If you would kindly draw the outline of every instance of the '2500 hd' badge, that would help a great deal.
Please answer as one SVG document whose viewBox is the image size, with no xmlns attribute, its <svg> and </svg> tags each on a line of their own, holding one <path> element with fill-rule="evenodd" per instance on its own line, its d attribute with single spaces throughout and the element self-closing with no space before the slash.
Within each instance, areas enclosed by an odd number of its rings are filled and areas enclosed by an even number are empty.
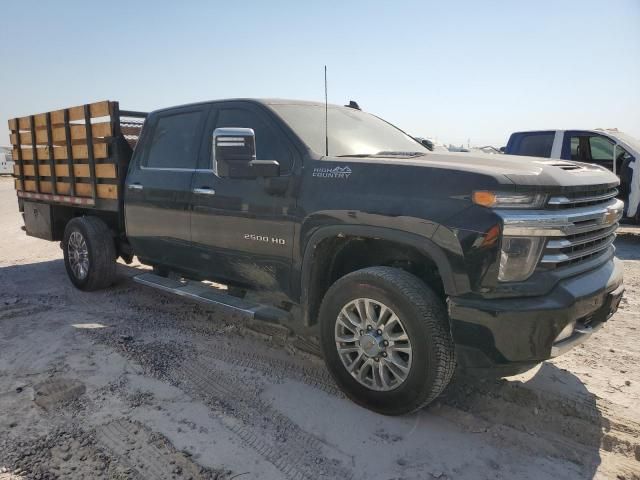
<svg viewBox="0 0 640 480">
<path fill-rule="evenodd" d="M 244 234 L 244 239 L 247 240 L 270 243 L 278 245 L 286 245 L 286 240 L 282 238 L 267 236 L 269 235 L 248 234 Z"/>
<path fill-rule="evenodd" d="M 326 168 L 322 167 L 314 168 L 312 175 L 314 177 L 327 178 L 344 179 L 348 179 L 352 172 L 349 166 L 339 167 L 341 166 L 337 166 L 333 168 Z"/>
</svg>

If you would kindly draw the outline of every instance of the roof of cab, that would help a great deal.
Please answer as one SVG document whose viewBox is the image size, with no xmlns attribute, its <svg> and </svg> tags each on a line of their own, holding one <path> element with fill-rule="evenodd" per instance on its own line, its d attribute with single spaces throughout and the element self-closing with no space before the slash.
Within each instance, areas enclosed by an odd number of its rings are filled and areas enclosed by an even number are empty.
<svg viewBox="0 0 640 480">
<path fill-rule="evenodd" d="M 324 107 L 326 105 L 322 102 L 290 99 L 268 98 L 228 98 L 222 99 L 210 100 L 166 107 L 154 110 L 150 113 L 157 113 L 168 110 L 172 110 L 177 108 L 190 107 L 213 104 L 221 102 L 241 101 L 255 103 L 269 106 L 270 105 L 300 105 Z M 345 108 L 349 108 L 342 105 L 328 104 L 329 107 Z"/>
</svg>

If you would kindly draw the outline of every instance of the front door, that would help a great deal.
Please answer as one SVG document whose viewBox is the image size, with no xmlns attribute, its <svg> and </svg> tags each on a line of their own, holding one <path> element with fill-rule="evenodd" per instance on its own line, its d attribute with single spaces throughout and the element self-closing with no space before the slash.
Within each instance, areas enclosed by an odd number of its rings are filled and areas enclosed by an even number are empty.
<svg viewBox="0 0 640 480">
<path fill-rule="evenodd" d="M 242 102 L 226 102 L 213 107 L 203 135 L 207 144 L 201 148 L 201 167 L 194 176 L 193 186 L 191 227 L 193 244 L 199 257 L 199 264 L 206 277 L 234 284 L 260 289 L 288 291 L 293 247 L 295 200 L 292 172 L 297 154 L 295 148 L 285 136 L 276 121 L 258 106 Z M 224 127 L 252 128 L 256 133 L 256 160 L 277 160 L 280 164 L 281 177 L 269 178 L 227 178 L 219 176 L 212 153 L 211 140 L 214 129 Z"/>
<path fill-rule="evenodd" d="M 615 143 L 607 137 L 590 132 L 584 131 L 566 131 L 564 134 L 564 141 L 562 155 L 563 159 L 578 161 L 600 165 L 614 172 L 614 149 Z"/>
<path fill-rule="evenodd" d="M 208 108 L 199 106 L 167 110 L 151 116 L 141 141 L 142 151 L 136 151 L 128 172 L 125 189 L 125 215 L 128 238 L 134 249 L 135 254 L 147 263 L 174 267 L 179 270 L 188 270 L 194 266 L 190 256 L 191 231 L 190 226 L 190 211 L 191 185 L 198 160 L 198 150 Z"/>
</svg>

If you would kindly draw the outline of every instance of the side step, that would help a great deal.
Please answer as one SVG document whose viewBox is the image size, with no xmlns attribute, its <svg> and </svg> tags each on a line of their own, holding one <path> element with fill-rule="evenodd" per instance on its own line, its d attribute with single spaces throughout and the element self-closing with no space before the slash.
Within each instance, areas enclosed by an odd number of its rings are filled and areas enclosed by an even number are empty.
<svg viewBox="0 0 640 480">
<path fill-rule="evenodd" d="M 218 292 L 212 287 L 200 282 L 184 280 L 180 281 L 156 275 L 152 273 L 145 273 L 132 278 L 138 283 L 194 300 L 200 302 L 215 305 L 242 315 L 249 319 L 262 320 L 273 322 L 279 322 L 280 320 L 289 319 L 290 314 L 282 309 L 248 301 L 234 297 L 230 295 Z"/>
</svg>

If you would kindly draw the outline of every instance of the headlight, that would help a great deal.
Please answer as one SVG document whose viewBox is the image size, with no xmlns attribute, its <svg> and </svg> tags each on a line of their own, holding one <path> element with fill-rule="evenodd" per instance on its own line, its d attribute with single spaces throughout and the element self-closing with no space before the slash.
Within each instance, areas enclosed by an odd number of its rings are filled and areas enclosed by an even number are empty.
<svg viewBox="0 0 640 480">
<path fill-rule="evenodd" d="M 532 209 L 542 207 L 546 198 L 545 194 L 533 193 L 518 193 L 502 192 L 480 191 L 475 191 L 472 195 L 472 199 L 475 204 L 487 207 L 502 208 L 521 208 Z"/>
<path fill-rule="evenodd" d="M 505 236 L 502 239 L 498 280 L 503 282 L 512 281 L 524 281 L 532 274 L 538 262 L 545 241 L 545 237 L 527 237 Z"/>
</svg>

